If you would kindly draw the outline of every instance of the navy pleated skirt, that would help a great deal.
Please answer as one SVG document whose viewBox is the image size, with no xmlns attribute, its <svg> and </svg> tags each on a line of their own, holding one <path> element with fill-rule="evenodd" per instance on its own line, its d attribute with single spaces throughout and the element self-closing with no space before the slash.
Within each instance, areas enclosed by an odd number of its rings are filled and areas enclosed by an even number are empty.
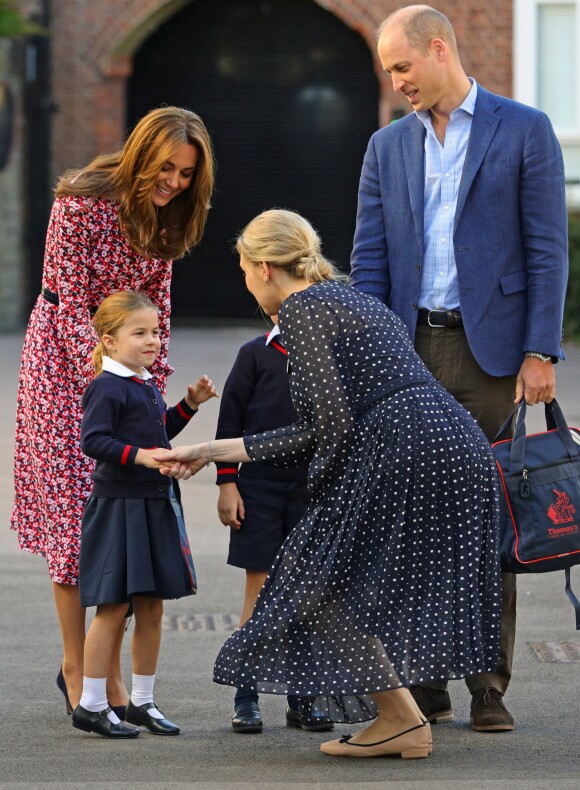
<svg viewBox="0 0 580 790">
<path fill-rule="evenodd" d="M 176 500 L 160 499 L 101 498 L 91 497 L 88 501 L 83 515 L 79 573 L 81 607 L 88 607 L 100 604 L 130 602 L 132 596 L 138 595 L 168 599 L 175 599 L 195 593 L 197 585 L 189 546 L 183 525 L 181 505 Z"/>
</svg>

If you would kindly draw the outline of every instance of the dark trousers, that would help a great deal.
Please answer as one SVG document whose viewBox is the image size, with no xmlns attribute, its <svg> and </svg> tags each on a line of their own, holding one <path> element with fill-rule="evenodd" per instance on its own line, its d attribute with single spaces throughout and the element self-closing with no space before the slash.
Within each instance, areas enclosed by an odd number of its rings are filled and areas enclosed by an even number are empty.
<svg viewBox="0 0 580 790">
<path fill-rule="evenodd" d="M 435 377 L 473 416 L 488 439 L 492 441 L 499 429 L 514 407 L 516 376 L 494 377 L 484 372 L 473 357 L 463 328 L 433 328 L 423 325 L 418 325 L 415 341 L 415 349 Z M 500 659 L 496 672 L 478 675 L 465 679 L 471 694 L 488 686 L 505 693 L 511 677 L 516 624 L 516 574 L 504 573 L 502 577 L 503 596 Z M 448 683 L 429 682 L 430 687 L 444 689 Z"/>
</svg>

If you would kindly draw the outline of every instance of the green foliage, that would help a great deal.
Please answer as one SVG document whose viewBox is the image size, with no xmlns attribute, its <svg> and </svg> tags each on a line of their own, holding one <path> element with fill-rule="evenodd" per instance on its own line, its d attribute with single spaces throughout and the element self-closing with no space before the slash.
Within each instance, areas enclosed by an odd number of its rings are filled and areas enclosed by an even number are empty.
<svg viewBox="0 0 580 790">
<path fill-rule="evenodd" d="M 18 10 L 13 0 L 0 0 L 0 37 L 8 38 L 23 35 L 35 35 L 44 34 L 47 32 L 43 28 L 25 19 Z"/>
<path fill-rule="evenodd" d="M 570 266 L 564 318 L 564 340 L 573 340 L 580 343 L 580 212 L 569 214 L 569 256 Z"/>
</svg>

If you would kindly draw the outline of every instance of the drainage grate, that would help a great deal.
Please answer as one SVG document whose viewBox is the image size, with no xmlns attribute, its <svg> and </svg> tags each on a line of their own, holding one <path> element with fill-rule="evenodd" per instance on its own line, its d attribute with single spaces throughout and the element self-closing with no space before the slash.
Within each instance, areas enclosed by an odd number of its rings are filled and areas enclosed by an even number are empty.
<svg viewBox="0 0 580 790">
<path fill-rule="evenodd" d="M 530 642 L 540 661 L 545 662 L 570 663 L 575 662 L 580 662 L 580 643 L 574 642 L 544 642 Z"/>
<path fill-rule="evenodd" d="M 239 615 L 231 614 L 189 614 L 167 615 L 163 615 L 162 626 L 163 630 L 172 630 L 192 632 L 196 631 L 207 632 L 232 633 L 237 627 L 239 619 Z"/>
</svg>

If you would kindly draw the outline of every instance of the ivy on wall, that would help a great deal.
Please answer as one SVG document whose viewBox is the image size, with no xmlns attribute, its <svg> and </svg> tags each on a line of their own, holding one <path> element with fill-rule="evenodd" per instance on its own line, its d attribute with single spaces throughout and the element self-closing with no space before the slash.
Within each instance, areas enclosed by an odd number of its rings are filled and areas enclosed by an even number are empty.
<svg viewBox="0 0 580 790">
<path fill-rule="evenodd" d="M 17 9 L 15 2 L 8 0 L 0 0 L 0 38 L 9 38 L 24 35 L 34 35 L 45 34 L 46 32 L 43 28 L 25 19 Z"/>
</svg>

